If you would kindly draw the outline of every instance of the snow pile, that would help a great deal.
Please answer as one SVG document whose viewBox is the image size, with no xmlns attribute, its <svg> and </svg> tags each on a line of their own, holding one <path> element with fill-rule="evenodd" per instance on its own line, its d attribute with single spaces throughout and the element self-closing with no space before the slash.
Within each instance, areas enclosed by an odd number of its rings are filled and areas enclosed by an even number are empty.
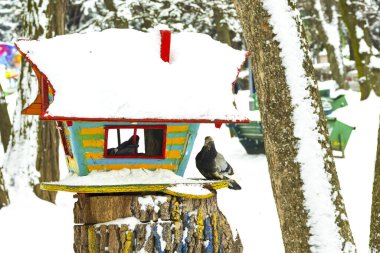
<svg viewBox="0 0 380 253">
<path fill-rule="evenodd" d="M 79 176 L 75 174 L 70 174 L 65 178 L 58 182 L 50 182 L 45 184 L 55 184 L 75 186 L 101 186 L 124 185 L 152 185 L 157 184 L 161 185 L 166 184 L 189 184 L 210 183 L 213 181 L 191 179 L 187 179 L 177 175 L 173 172 L 169 170 L 161 169 L 154 170 L 142 169 L 120 169 L 122 170 L 98 171 L 94 171 L 90 172 L 87 176 Z"/>
<path fill-rule="evenodd" d="M 185 32 L 172 35 L 170 59 L 170 63 L 163 62 L 160 57 L 161 41 L 160 33 L 156 30 L 146 33 L 130 29 L 110 29 L 102 32 L 96 32 L 85 34 L 72 34 L 39 41 L 20 41 L 16 43 L 19 48 L 47 77 L 56 91 L 54 101 L 48 109 L 46 116 L 93 118 L 161 119 L 243 120 L 233 105 L 232 83 L 236 80 L 238 70 L 246 58 L 246 52 L 237 50 L 214 40 L 210 36 L 202 34 Z"/>
<path fill-rule="evenodd" d="M 212 194 L 212 192 L 211 191 L 207 189 L 202 187 L 202 185 L 192 184 L 180 184 L 182 185 L 177 185 L 170 187 L 166 188 L 168 191 L 180 194 L 185 194 L 183 195 L 189 194 L 199 196 L 206 196 Z"/>
<path fill-rule="evenodd" d="M 271 17 L 270 22 L 276 35 L 275 39 L 280 43 L 282 61 L 285 68 L 286 77 L 292 99 L 294 128 L 294 135 L 299 138 L 298 147 L 298 152 L 296 160 L 300 165 L 300 169 L 305 200 L 304 205 L 308 212 L 308 217 L 310 232 L 311 233 L 309 241 L 312 252 L 328 253 L 333 252 L 341 252 L 343 240 L 339 232 L 339 228 L 335 222 L 339 214 L 334 205 L 336 194 L 331 187 L 330 180 L 331 176 L 326 173 L 324 166 L 324 158 L 327 154 L 327 150 L 322 150 L 319 141 L 324 140 L 324 137 L 316 131 L 319 111 L 315 112 L 309 97 L 308 87 L 316 84 L 307 76 L 303 67 L 304 55 L 301 44 L 302 39 L 299 36 L 296 23 L 297 13 L 291 10 L 286 0 L 268 0 L 263 3 Z M 353 252 L 355 246 L 346 244 L 344 247 L 344 252 Z"/>
</svg>

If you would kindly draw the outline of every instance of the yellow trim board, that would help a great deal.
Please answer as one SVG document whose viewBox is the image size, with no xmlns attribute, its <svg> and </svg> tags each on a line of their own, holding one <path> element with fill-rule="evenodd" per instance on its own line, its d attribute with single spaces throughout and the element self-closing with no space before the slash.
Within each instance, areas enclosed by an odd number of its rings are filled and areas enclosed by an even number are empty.
<svg viewBox="0 0 380 253">
<path fill-rule="evenodd" d="M 39 187 L 43 190 L 52 191 L 61 191 L 81 193 L 106 193 L 129 192 L 139 192 L 150 191 L 152 192 L 161 191 L 169 186 L 167 185 L 123 185 L 101 186 L 83 186 L 63 185 L 47 183 L 41 183 Z"/>
<path fill-rule="evenodd" d="M 200 195 L 176 192 L 166 189 L 176 184 L 171 184 L 133 185 L 110 185 L 106 186 L 92 185 L 83 186 L 75 185 L 62 185 L 58 183 L 41 183 L 39 187 L 43 190 L 52 191 L 61 191 L 79 193 L 105 193 L 138 192 L 162 192 L 174 196 L 190 198 L 198 198 L 196 199 L 208 198 L 215 195 L 212 191 L 210 194 L 204 195 Z M 199 183 L 206 188 L 210 188 L 213 190 L 215 190 L 228 187 L 228 181 L 222 180 L 224 181 L 219 181 L 203 183 Z"/>
</svg>

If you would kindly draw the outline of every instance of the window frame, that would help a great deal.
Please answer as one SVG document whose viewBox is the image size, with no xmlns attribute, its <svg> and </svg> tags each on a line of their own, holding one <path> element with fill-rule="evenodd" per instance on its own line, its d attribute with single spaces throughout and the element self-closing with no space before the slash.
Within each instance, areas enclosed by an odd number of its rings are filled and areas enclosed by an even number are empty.
<svg viewBox="0 0 380 253">
<path fill-rule="evenodd" d="M 106 126 L 104 127 L 105 131 L 104 138 L 104 150 L 103 152 L 104 158 L 108 159 L 113 158 L 126 158 L 147 159 L 165 159 L 166 155 L 166 149 L 167 129 L 167 125 L 113 125 L 111 126 Z M 136 155 L 109 155 L 107 154 L 108 142 L 108 131 L 111 129 L 132 129 L 137 131 L 137 129 L 161 129 L 163 130 L 162 151 L 162 155 L 158 156 Z"/>
</svg>

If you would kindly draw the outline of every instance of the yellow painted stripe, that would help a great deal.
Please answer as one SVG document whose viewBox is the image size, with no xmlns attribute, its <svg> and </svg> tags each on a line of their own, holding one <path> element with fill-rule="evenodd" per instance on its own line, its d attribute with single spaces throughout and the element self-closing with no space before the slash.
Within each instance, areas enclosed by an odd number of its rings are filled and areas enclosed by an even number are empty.
<svg viewBox="0 0 380 253">
<path fill-rule="evenodd" d="M 65 135 L 69 136 L 70 134 L 70 132 L 68 128 L 64 128 Z"/>
<path fill-rule="evenodd" d="M 179 144 L 183 144 L 185 143 L 187 138 L 185 137 L 179 137 L 177 138 L 168 138 L 166 144 L 169 145 Z"/>
<path fill-rule="evenodd" d="M 176 158 L 174 159 L 179 158 L 181 157 L 181 151 L 177 150 L 169 150 L 171 151 L 166 151 L 166 158 Z"/>
<path fill-rule="evenodd" d="M 184 132 L 188 131 L 189 126 L 185 126 L 187 125 L 183 126 L 169 126 L 167 127 L 167 131 L 168 133 L 175 132 Z"/>
<path fill-rule="evenodd" d="M 101 186 L 76 186 L 64 185 L 44 183 L 41 183 L 39 187 L 43 190 L 54 191 L 61 191 L 81 193 L 102 193 L 125 192 L 142 192 L 151 191 L 155 192 L 157 191 L 161 191 L 168 187 L 168 185 L 135 185 Z"/>
<path fill-rule="evenodd" d="M 166 188 L 170 187 L 174 185 L 163 184 L 141 185 L 112 185 L 100 186 L 96 185 L 90 186 L 68 185 L 64 185 L 54 182 L 56 183 L 41 183 L 39 187 L 43 190 L 54 191 L 61 191 L 81 193 L 100 193 L 123 192 L 132 192 L 155 191 L 160 191 L 171 195 L 183 197 L 194 198 L 206 198 L 211 197 L 214 193 L 202 196 L 203 195 L 187 194 L 183 194 L 176 192 L 171 191 Z M 228 187 L 228 181 L 217 181 L 214 183 L 200 183 L 200 185 L 204 185 L 206 187 L 210 187 L 215 190 Z"/>
<path fill-rule="evenodd" d="M 104 158 L 104 153 L 102 152 L 86 152 L 85 154 L 85 158 L 92 159 L 99 159 Z"/>
<path fill-rule="evenodd" d="M 87 166 L 88 170 L 92 171 L 93 170 L 114 170 L 127 168 L 130 169 L 141 169 L 139 168 L 148 169 L 161 169 L 176 170 L 177 166 L 174 164 L 99 164 L 95 165 L 89 165 Z"/>
<path fill-rule="evenodd" d="M 104 140 L 83 140 L 82 143 L 83 143 L 83 147 L 104 147 Z"/>
<path fill-rule="evenodd" d="M 103 127 L 99 127 L 97 128 L 83 128 L 80 130 L 80 134 L 83 135 L 89 135 L 104 134 L 104 129 Z"/>
</svg>

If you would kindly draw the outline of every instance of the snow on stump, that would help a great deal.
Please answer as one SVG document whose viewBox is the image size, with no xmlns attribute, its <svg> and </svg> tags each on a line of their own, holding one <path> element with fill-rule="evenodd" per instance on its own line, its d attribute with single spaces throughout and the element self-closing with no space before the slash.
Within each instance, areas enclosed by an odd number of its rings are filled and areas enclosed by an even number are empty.
<svg viewBox="0 0 380 253">
<path fill-rule="evenodd" d="M 122 253 L 131 252 L 231 252 L 242 252 L 243 248 L 239 237 L 234 239 L 231 229 L 225 217 L 218 208 L 216 195 L 201 199 L 178 197 L 165 194 L 152 194 L 146 195 L 126 194 L 98 195 L 81 194 L 76 196 L 78 199 L 74 207 L 74 219 L 76 224 L 74 228 L 74 249 L 76 253 L 89 252 L 118 252 Z"/>
</svg>

